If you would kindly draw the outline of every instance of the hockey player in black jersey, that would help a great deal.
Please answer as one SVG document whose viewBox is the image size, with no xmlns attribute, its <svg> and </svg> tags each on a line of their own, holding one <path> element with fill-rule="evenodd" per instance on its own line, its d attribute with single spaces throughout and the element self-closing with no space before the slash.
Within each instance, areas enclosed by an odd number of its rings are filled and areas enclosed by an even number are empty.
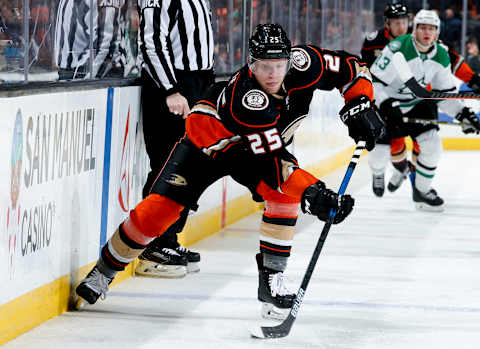
<svg viewBox="0 0 480 349">
<path fill-rule="evenodd" d="M 384 125 L 372 107 L 373 91 L 369 73 L 356 57 L 342 51 L 325 50 L 312 45 L 291 46 L 287 35 L 279 25 L 265 24 L 257 26 L 249 42 L 248 63 L 232 76 L 228 82 L 214 84 L 203 99 L 196 103 L 186 120 L 186 134 L 175 147 L 152 189 L 152 193 L 139 204 L 119 227 L 102 250 L 100 260 L 89 274 L 76 289 L 78 295 L 92 304 L 108 291 L 108 285 L 116 274 L 140 254 L 148 243 L 172 224 L 184 207 L 195 208 L 198 199 L 208 186 L 227 174 L 251 191 L 256 199 L 265 201 L 265 208 L 260 228 L 260 252 L 256 257 L 259 273 L 258 299 L 263 303 L 262 315 L 272 318 L 282 318 L 281 309 L 290 309 L 295 295 L 286 288 L 283 275 L 290 253 L 299 207 L 305 213 L 314 215 L 323 221 L 327 220 L 331 209 L 338 211 L 333 224 L 341 223 L 352 212 L 354 201 L 349 195 L 339 195 L 327 188 L 324 183 L 300 168 L 295 157 L 285 149 L 291 141 L 295 130 L 306 115 L 315 89 L 331 90 L 335 88 L 342 92 L 346 103 L 340 112 L 341 119 L 347 125 L 350 135 L 355 141 L 366 140 L 368 150 L 373 148 L 376 140 L 384 131 Z"/>
<path fill-rule="evenodd" d="M 367 63 L 369 68 L 380 54 L 383 49 L 390 41 L 399 36 L 407 34 L 408 30 L 408 8 L 403 4 L 387 4 L 384 11 L 384 20 L 385 26 L 379 30 L 369 33 L 366 37 L 361 49 L 361 56 L 363 61 Z"/>
</svg>

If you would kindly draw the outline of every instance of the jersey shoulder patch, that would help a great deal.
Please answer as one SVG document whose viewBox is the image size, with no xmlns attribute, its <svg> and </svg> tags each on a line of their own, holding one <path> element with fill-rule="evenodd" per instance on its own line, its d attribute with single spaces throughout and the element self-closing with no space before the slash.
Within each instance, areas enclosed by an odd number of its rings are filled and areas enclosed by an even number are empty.
<svg viewBox="0 0 480 349">
<path fill-rule="evenodd" d="M 377 30 L 378 31 L 371 32 L 366 35 L 366 40 L 371 41 L 377 38 L 379 31 Z"/>
<path fill-rule="evenodd" d="M 392 52 L 396 52 L 400 50 L 402 46 L 402 42 L 398 40 L 392 40 L 388 45 L 388 46 Z"/>
<path fill-rule="evenodd" d="M 242 105 L 246 108 L 252 110 L 257 110 L 257 111 L 266 109 L 269 105 L 269 101 L 268 97 L 265 92 L 262 91 L 258 89 L 253 89 L 248 91 L 247 91 L 242 98 Z"/>
<path fill-rule="evenodd" d="M 292 48 L 292 67 L 300 71 L 305 71 L 309 68 L 311 64 L 311 60 L 310 56 L 305 49 L 298 47 L 294 47 L 296 48 Z"/>
</svg>

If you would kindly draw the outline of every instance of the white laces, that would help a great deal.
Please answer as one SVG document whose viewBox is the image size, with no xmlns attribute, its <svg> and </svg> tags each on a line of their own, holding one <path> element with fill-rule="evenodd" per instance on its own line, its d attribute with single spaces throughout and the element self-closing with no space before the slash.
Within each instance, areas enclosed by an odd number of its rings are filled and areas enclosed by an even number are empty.
<svg viewBox="0 0 480 349">
<path fill-rule="evenodd" d="M 169 255 L 179 256 L 179 255 L 175 250 L 168 248 L 162 248 L 162 252 Z"/>
<path fill-rule="evenodd" d="M 175 249 L 178 250 L 183 253 L 188 253 L 190 252 L 189 249 L 181 245 Z"/>
<path fill-rule="evenodd" d="M 375 175 L 374 177 L 373 175 L 373 180 L 375 188 L 376 187 L 380 187 L 384 185 L 384 175 Z"/>
<path fill-rule="evenodd" d="M 287 289 L 284 282 L 284 276 L 282 272 L 277 272 L 279 273 L 271 274 L 269 276 L 269 283 L 272 297 L 273 296 L 274 297 L 278 295 L 281 296 L 292 294 L 292 292 Z"/>
<path fill-rule="evenodd" d="M 106 298 L 106 294 L 108 291 L 108 285 L 111 280 L 111 279 L 102 274 L 96 267 L 89 276 L 85 278 L 86 279 L 82 282 L 89 288 L 95 292 L 95 293 L 100 294 L 101 299 L 103 300 Z"/>
<path fill-rule="evenodd" d="M 436 191 L 432 189 L 426 193 L 422 194 L 425 195 L 423 196 L 429 199 L 436 199 L 437 195 Z"/>
</svg>

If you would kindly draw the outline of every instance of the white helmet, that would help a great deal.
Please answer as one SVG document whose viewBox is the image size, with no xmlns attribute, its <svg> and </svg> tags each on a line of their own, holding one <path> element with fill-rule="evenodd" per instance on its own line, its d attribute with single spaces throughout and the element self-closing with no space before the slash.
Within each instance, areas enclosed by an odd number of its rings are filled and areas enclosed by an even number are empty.
<svg viewBox="0 0 480 349">
<path fill-rule="evenodd" d="M 439 35 L 440 31 L 440 20 L 436 12 L 435 11 L 422 9 L 415 16 L 413 22 L 413 27 L 414 31 L 417 28 L 418 24 L 426 24 L 434 26 L 437 28 L 437 35 Z"/>
</svg>

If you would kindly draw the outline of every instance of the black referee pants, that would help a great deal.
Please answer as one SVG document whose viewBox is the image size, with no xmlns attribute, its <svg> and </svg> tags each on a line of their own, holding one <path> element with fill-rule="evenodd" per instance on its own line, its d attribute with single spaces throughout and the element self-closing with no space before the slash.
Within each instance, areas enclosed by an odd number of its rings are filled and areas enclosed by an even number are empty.
<svg viewBox="0 0 480 349">
<path fill-rule="evenodd" d="M 169 112 L 166 102 L 167 95 L 158 87 L 146 71 L 142 71 L 141 77 L 142 87 L 141 98 L 144 138 L 151 169 L 148 175 L 142 194 L 144 198 L 150 193 L 153 184 L 155 180 L 169 156 L 171 151 L 175 145 L 185 133 L 185 121 L 181 116 L 175 115 Z M 188 101 L 190 108 L 200 99 L 210 84 L 214 82 L 214 75 L 212 70 L 206 71 L 184 72 L 186 71 L 175 70 L 177 81 L 179 85 L 179 91 Z M 177 234 L 182 231 L 187 219 L 189 208 L 187 207 L 182 212 L 179 219 L 161 236 L 155 240 L 159 244 L 165 247 L 174 248 L 178 246 L 177 239 Z"/>
</svg>

